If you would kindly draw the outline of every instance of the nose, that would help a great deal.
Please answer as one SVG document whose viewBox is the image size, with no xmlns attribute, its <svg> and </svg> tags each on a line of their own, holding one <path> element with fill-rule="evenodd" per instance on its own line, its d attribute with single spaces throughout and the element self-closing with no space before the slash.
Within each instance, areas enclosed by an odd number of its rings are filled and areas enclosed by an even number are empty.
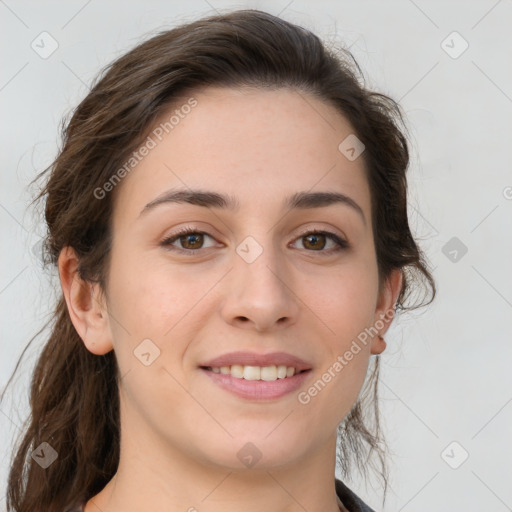
<svg viewBox="0 0 512 512">
<path fill-rule="evenodd" d="M 225 321 L 232 325 L 261 332 L 289 326 L 296 322 L 299 314 L 299 299 L 293 281 L 293 277 L 283 258 L 280 258 L 276 251 L 266 247 L 256 259 L 251 262 L 238 254 L 234 254 L 232 270 L 228 274 L 224 287 L 225 299 L 222 306 L 222 315 Z"/>
</svg>

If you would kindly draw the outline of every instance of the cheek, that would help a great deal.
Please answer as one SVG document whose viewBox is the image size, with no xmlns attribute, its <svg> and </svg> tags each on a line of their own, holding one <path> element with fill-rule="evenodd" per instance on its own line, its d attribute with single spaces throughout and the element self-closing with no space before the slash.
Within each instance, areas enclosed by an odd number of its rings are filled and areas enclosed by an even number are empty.
<svg viewBox="0 0 512 512">
<path fill-rule="evenodd" d="M 376 265 L 371 262 L 355 262 L 351 265 L 340 267 L 339 271 L 331 273 L 316 284 L 314 288 L 310 287 L 308 293 L 308 300 L 315 303 L 315 311 L 320 319 L 329 327 L 331 335 L 336 339 L 340 349 L 350 340 L 357 337 L 365 328 L 370 327 L 375 311 L 378 289 Z"/>
<path fill-rule="evenodd" d="M 198 302 L 207 287 L 204 279 L 174 267 L 164 260 L 148 255 L 143 257 L 127 256 L 113 266 L 110 283 L 111 302 L 117 315 L 127 323 L 127 330 L 135 336 L 153 336 L 157 338 L 164 338 L 168 331 L 173 329 L 176 323 L 190 312 Z"/>
<path fill-rule="evenodd" d="M 197 306 L 206 289 L 205 279 L 193 278 L 174 269 L 166 262 L 158 261 L 148 256 L 142 257 L 127 256 L 113 265 L 109 285 L 112 316 L 110 323 L 113 338 L 114 348 L 123 379 L 122 387 L 130 403 L 135 404 L 146 416 L 159 415 L 171 403 L 186 403 L 190 398 L 177 382 L 184 382 L 183 370 L 179 364 L 189 344 L 202 324 L 196 317 L 202 311 Z M 144 362 L 144 355 L 149 353 Z"/>
<path fill-rule="evenodd" d="M 376 262 L 370 260 L 354 261 L 330 275 L 328 279 L 317 280 L 315 287 L 309 289 L 308 296 L 312 302 L 311 308 L 320 320 L 317 324 L 329 327 L 322 330 L 328 333 L 324 338 L 324 354 L 317 381 L 306 391 L 309 397 L 318 396 L 318 405 L 332 412 L 333 420 L 339 420 L 340 415 L 347 414 L 357 398 L 366 377 L 370 355 L 371 341 L 370 330 L 374 317 L 378 288 Z"/>
<path fill-rule="evenodd" d="M 110 323 L 114 347 L 122 374 L 140 366 L 140 361 L 136 359 L 136 354 L 146 346 L 156 354 L 155 365 L 167 368 L 182 380 L 182 369 L 180 363 L 185 357 L 189 345 L 206 323 L 209 312 L 204 292 L 214 286 L 220 277 L 206 272 L 193 272 L 193 265 L 185 269 L 170 265 L 167 260 L 147 255 L 141 256 L 127 255 L 124 259 L 118 258 L 112 269 L 109 286 L 112 318 Z M 150 340 L 156 347 L 151 344 L 143 340 Z"/>
</svg>

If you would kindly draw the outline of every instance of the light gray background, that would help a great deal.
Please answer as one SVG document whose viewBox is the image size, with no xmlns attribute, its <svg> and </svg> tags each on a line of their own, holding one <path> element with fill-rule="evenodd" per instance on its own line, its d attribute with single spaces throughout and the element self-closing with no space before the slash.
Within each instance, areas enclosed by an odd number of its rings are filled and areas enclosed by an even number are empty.
<svg viewBox="0 0 512 512">
<path fill-rule="evenodd" d="M 511 314 L 512 310 L 511 233 L 512 188 L 511 159 L 512 69 L 510 65 L 512 1 L 327 1 L 223 2 L 219 0 L 107 2 L 77 0 L 58 2 L 0 0 L 0 31 L 2 38 L 0 92 L 2 154 L 0 202 L 1 250 L 0 300 L 1 330 L 1 386 L 5 385 L 23 348 L 48 317 L 53 294 L 49 292 L 52 277 L 42 273 L 32 248 L 43 231 L 41 222 L 27 208 L 32 193 L 26 187 L 35 174 L 49 164 L 57 149 L 59 121 L 83 98 L 98 70 L 151 32 L 230 8 L 259 8 L 305 26 L 331 41 L 335 36 L 348 44 L 365 72 L 370 85 L 402 102 L 413 138 L 413 159 L 409 176 L 411 224 L 434 269 L 440 295 L 431 307 L 397 319 L 389 333 L 381 386 L 387 438 L 393 453 L 391 489 L 385 511 L 512 510 L 511 466 L 512 374 Z M 6 481 L 10 448 L 27 411 L 27 380 L 42 341 L 30 349 L 14 389 L 1 407 L 2 486 Z M 48 31 L 60 46 L 48 59 L 42 59 L 30 46 L 42 31 Z M 379 492 L 357 480 L 349 483 L 371 506 L 381 510 Z M 467 253 L 450 253 L 446 245 L 454 236 L 467 247 Z M 457 31 L 470 47 L 455 59 L 464 42 L 451 32 Z M 461 462 L 465 450 L 470 456 L 458 469 L 451 468 Z"/>
</svg>

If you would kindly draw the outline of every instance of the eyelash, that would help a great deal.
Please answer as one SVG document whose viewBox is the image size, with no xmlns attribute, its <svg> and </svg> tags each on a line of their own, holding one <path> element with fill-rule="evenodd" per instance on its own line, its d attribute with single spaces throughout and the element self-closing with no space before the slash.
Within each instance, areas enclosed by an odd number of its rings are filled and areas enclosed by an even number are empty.
<svg viewBox="0 0 512 512">
<path fill-rule="evenodd" d="M 165 247 L 168 250 L 189 256 L 191 256 L 200 251 L 201 249 L 194 250 L 192 249 L 182 249 L 174 247 L 170 248 L 171 244 L 178 240 L 182 237 L 191 234 L 199 234 L 206 235 L 213 239 L 213 236 L 206 232 L 201 231 L 191 227 L 185 227 L 161 241 L 161 245 Z M 336 253 L 340 251 L 348 249 L 350 246 L 347 241 L 335 234 L 327 231 L 313 229 L 313 230 L 306 231 L 300 234 L 295 240 L 311 235 L 315 235 L 320 234 L 325 235 L 333 240 L 338 246 L 338 247 L 328 251 L 322 250 L 317 251 L 304 249 L 309 252 L 327 253 L 328 254 Z"/>
</svg>

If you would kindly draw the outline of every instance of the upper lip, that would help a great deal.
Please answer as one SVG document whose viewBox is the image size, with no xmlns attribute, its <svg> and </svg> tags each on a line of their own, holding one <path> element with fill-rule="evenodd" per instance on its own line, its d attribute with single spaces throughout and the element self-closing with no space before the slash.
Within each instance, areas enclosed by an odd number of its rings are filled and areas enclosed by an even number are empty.
<svg viewBox="0 0 512 512">
<path fill-rule="evenodd" d="M 239 365 L 244 366 L 278 366 L 283 365 L 289 367 L 294 367 L 297 371 L 310 370 L 312 365 L 296 356 L 283 352 L 274 352 L 266 354 L 259 354 L 254 352 L 244 351 L 237 351 L 224 354 L 199 365 L 205 367 L 219 368 L 225 366 Z"/>
</svg>

